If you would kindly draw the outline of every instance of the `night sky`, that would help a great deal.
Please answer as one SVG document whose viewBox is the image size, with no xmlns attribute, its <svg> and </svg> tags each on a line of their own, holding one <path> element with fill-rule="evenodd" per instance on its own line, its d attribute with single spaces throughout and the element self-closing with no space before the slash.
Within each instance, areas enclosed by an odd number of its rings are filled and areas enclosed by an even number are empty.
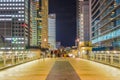
<svg viewBox="0 0 120 80">
<path fill-rule="evenodd" d="M 75 42 L 76 34 L 76 0 L 49 0 L 49 13 L 56 13 L 56 40 L 61 42 L 62 46 L 66 46 L 64 47 L 70 46 L 74 46 Z"/>
</svg>

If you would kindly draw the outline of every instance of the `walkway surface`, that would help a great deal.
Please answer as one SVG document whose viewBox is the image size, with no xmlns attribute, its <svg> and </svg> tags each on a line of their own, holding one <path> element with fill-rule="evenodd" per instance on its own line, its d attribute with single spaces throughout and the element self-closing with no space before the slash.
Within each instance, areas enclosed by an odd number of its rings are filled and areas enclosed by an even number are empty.
<svg viewBox="0 0 120 80">
<path fill-rule="evenodd" d="M 77 58 L 59 58 L 53 59 L 50 58 L 42 60 L 42 59 L 30 62 L 13 67 L 5 70 L 0 71 L 0 80 L 120 80 L 120 69 L 115 68 L 110 66 L 98 63 L 90 61 Z"/>
<path fill-rule="evenodd" d="M 71 65 L 68 61 L 56 61 L 48 76 L 46 80 L 80 80 L 78 75 L 77 75 L 75 71 Z"/>
</svg>

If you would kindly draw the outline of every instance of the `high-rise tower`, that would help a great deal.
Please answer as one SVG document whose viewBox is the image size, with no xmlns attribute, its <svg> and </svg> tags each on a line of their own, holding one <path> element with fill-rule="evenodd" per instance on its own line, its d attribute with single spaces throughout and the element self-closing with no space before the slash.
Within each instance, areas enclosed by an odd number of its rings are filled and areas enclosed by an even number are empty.
<svg viewBox="0 0 120 80">
<path fill-rule="evenodd" d="M 42 27 L 41 32 L 41 47 L 44 48 L 48 48 L 48 0 L 41 0 L 41 13 L 40 11 L 42 21 L 41 24 Z"/>
<path fill-rule="evenodd" d="M 37 41 L 37 34 L 38 36 L 37 31 L 37 19 L 36 21 L 37 17 L 37 4 L 36 0 L 32 0 L 32 1 L 31 5 L 32 3 L 31 10 L 31 19 L 32 17 L 31 21 L 32 25 L 31 23 L 32 32 L 31 45 L 31 46 L 36 47 L 34 46 L 38 46 Z"/>
<path fill-rule="evenodd" d="M 89 32 L 90 34 L 90 28 L 89 15 L 89 0 L 77 0 L 77 39 L 78 37 L 81 42 L 88 41 L 90 40 L 89 34 L 90 36 Z"/>
<path fill-rule="evenodd" d="M 29 9 L 30 3 L 30 1 L 28 0 L 0 0 L 0 34 L 2 37 L 2 42 L 0 43 L 4 43 L 1 47 L 0 49 L 5 50 L 23 50 L 27 47 L 25 46 L 29 46 L 29 37 L 30 39 L 29 35 L 31 34 L 29 30 L 30 30 L 30 21 L 29 23 L 30 17 L 29 18 L 30 13 L 29 15 L 30 7 Z"/>
<path fill-rule="evenodd" d="M 51 50 L 52 49 L 56 49 L 56 14 L 49 14 L 48 21 L 48 42 Z"/>
<path fill-rule="evenodd" d="M 89 53 L 87 52 L 91 51 L 90 35 L 90 12 L 89 8 L 90 4 L 89 6 L 89 0 L 77 0 L 77 40 L 76 40 L 78 44 L 78 47 L 81 53 L 84 52 L 85 53 Z"/>
</svg>

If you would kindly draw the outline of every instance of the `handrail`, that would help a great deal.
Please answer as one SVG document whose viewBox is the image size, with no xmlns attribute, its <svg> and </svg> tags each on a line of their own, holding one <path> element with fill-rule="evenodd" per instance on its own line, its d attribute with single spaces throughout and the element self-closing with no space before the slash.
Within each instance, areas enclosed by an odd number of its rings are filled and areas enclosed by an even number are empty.
<svg viewBox="0 0 120 80">
<path fill-rule="evenodd" d="M 120 69 L 120 53 L 116 53 L 112 52 L 111 53 L 105 52 L 95 52 L 97 53 L 92 52 L 89 54 L 89 58 L 87 59 L 94 61 L 106 64 L 111 65 L 117 67 L 119 67 Z"/>
</svg>

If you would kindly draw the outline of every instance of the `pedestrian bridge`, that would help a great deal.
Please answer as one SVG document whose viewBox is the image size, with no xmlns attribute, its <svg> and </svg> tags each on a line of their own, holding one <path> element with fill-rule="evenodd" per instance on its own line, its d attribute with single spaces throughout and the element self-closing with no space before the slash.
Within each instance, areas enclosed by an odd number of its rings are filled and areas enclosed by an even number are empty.
<svg viewBox="0 0 120 80">
<path fill-rule="evenodd" d="M 0 80 L 120 80 L 120 69 L 118 68 L 113 67 L 108 65 L 103 64 L 93 61 L 84 59 L 76 58 L 43 58 L 45 59 L 40 59 L 29 62 L 19 65 L 9 68 L 5 69 L 0 71 Z"/>
</svg>

